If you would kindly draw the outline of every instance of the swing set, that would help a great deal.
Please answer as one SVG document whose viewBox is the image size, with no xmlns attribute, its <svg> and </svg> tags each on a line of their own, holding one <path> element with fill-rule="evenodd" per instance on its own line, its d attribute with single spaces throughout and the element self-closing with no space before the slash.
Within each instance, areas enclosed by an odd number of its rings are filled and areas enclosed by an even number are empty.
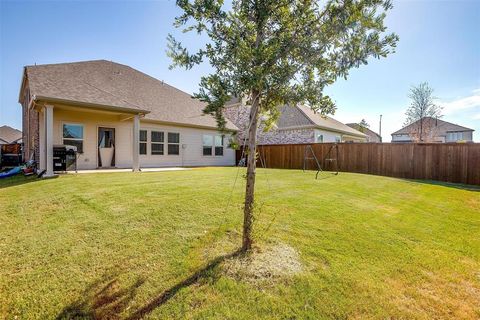
<svg viewBox="0 0 480 320">
<path fill-rule="evenodd" d="M 307 168 L 307 160 L 314 160 L 317 167 L 317 170 L 316 174 L 315 179 L 318 179 L 320 172 L 324 172 L 317 157 L 314 152 L 314 151 L 311 145 L 307 145 L 304 150 L 303 173 Z M 330 148 L 326 155 L 324 159 L 323 158 L 324 163 L 329 163 L 335 166 L 335 172 L 331 173 L 334 175 L 338 175 L 339 171 L 338 160 L 338 156 L 339 152 L 337 143 L 334 143 Z"/>
<path fill-rule="evenodd" d="M 326 165 L 325 166 L 333 169 L 331 173 L 333 175 L 339 175 L 339 153 L 338 144 L 334 143 L 329 149 L 323 161 Z M 311 145 L 306 145 L 304 149 L 303 172 L 307 170 L 309 160 L 314 160 L 317 168 L 315 179 L 318 179 L 320 172 L 326 172 L 322 167 L 319 160 L 316 155 Z M 246 153 L 248 152 L 246 147 L 243 147 L 242 154 L 239 161 L 237 165 L 240 167 L 246 167 Z M 259 160 L 261 167 L 266 168 L 266 159 L 263 158 L 261 153 L 258 149 L 256 159 Z"/>
</svg>

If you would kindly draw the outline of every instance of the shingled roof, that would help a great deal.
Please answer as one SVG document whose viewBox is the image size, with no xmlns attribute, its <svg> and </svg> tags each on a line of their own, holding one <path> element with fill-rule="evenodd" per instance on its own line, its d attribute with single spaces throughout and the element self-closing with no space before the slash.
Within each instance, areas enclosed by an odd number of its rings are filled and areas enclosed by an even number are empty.
<svg viewBox="0 0 480 320">
<path fill-rule="evenodd" d="M 430 117 L 424 117 L 424 123 L 431 126 L 436 126 L 438 131 L 438 135 L 446 134 L 448 132 L 456 132 L 471 131 L 475 131 L 469 128 L 438 119 Z M 413 128 L 419 127 L 419 120 L 391 134 L 394 135 L 403 134 L 407 134 L 411 133 Z"/>
<path fill-rule="evenodd" d="M 216 120 L 211 116 L 202 113 L 205 104 L 196 99 L 193 99 L 191 95 L 137 70 L 128 66 L 105 60 L 29 66 L 25 66 L 25 74 L 28 80 L 31 95 L 43 100 L 62 101 L 105 106 L 146 114 L 144 119 L 187 126 L 195 126 L 211 128 L 216 128 Z M 234 130 L 238 129 L 227 119 L 227 128 Z"/>
<path fill-rule="evenodd" d="M 358 131 L 362 132 L 363 129 L 363 133 L 370 137 L 370 142 L 375 142 L 373 141 L 381 142 L 381 136 L 377 133 L 370 129 L 365 127 L 363 128 L 357 123 L 347 123 L 346 125 Z"/>
<path fill-rule="evenodd" d="M 6 125 L 4 125 L 0 127 L 0 143 L 4 143 L 7 144 L 12 143 L 16 143 L 20 140 L 22 139 L 22 133 L 21 131 Z"/>
<path fill-rule="evenodd" d="M 305 117 L 317 127 L 321 129 L 330 130 L 341 132 L 345 134 L 360 137 L 366 137 L 365 134 L 346 125 L 341 122 L 334 119 L 328 116 L 324 116 L 319 113 L 315 112 L 310 108 L 306 106 L 300 105 L 297 108 L 303 113 Z"/>
</svg>

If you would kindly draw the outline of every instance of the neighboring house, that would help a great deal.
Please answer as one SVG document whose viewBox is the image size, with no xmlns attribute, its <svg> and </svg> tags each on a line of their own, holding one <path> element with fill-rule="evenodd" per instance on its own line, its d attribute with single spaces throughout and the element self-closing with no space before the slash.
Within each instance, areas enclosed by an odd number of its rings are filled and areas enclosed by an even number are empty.
<svg viewBox="0 0 480 320">
<path fill-rule="evenodd" d="M 474 129 L 467 128 L 462 126 L 438 119 L 429 117 L 423 119 L 422 127 L 419 120 L 391 134 L 392 136 L 392 142 L 400 143 L 417 142 L 434 142 L 438 143 L 459 142 L 472 142 L 473 133 Z"/>
<path fill-rule="evenodd" d="M 354 129 L 363 133 L 367 136 L 367 142 L 379 143 L 382 142 L 382 139 L 380 135 L 366 127 L 362 127 L 357 123 L 347 123 L 346 125 Z"/>
<path fill-rule="evenodd" d="M 275 127 L 268 131 L 264 131 L 264 125 L 260 124 L 258 132 L 258 144 L 287 144 L 310 143 L 333 142 L 365 142 L 367 138 L 366 135 L 330 117 L 322 115 L 305 106 L 300 105 L 295 107 L 285 106 L 280 107 L 280 116 Z M 248 128 L 250 107 L 244 104 L 238 99 L 233 99 L 225 108 L 224 113 L 225 117 L 234 123 L 239 129 L 237 136 L 239 144 L 243 144 L 246 135 L 247 126 Z"/>
<path fill-rule="evenodd" d="M 165 83 L 125 65 L 103 60 L 82 62 L 29 66 L 25 66 L 19 99 L 23 107 L 23 134 L 25 157 L 29 158 L 33 152 L 41 169 L 47 169 L 46 176 L 53 174 L 53 145 L 75 145 L 79 153 L 78 162 L 78 169 L 91 169 L 107 167 L 130 168 L 136 171 L 141 167 L 174 166 L 223 166 L 235 164 L 235 151 L 228 146 L 230 137 L 217 131 L 215 118 L 202 114 L 204 104 L 185 93 Z M 234 131 L 238 129 L 231 122 L 227 122 L 227 128 Z"/>
<path fill-rule="evenodd" d="M 7 144 L 22 143 L 22 132 L 16 129 L 6 125 L 4 125 L 0 127 L 0 144 Z"/>
</svg>

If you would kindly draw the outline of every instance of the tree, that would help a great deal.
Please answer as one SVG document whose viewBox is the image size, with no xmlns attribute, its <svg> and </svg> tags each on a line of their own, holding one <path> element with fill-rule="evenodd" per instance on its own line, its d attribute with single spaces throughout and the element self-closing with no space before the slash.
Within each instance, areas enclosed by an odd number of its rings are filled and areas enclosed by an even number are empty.
<svg viewBox="0 0 480 320">
<path fill-rule="evenodd" d="M 363 119 L 358 123 L 359 127 L 359 131 L 363 133 L 370 127 L 370 126 L 365 119 Z"/>
<path fill-rule="evenodd" d="M 256 141 L 259 115 L 263 118 L 266 126 L 271 127 L 279 117 L 279 105 L 294 105 L 302 103 L 323 114 L 333 113 L 336 107 L 330 98 L 323 93 L 325 87 L 334 83 L 338 77 L 346 78 L 350 69 L 368 63 L 368 57 L 385 57 L 394 51 L 398 38 L 396 34 L 385 34 L 384 20 L 387 12 L 392 6 L 390 0 L 330 0 L 326 1 L 302 0 L 233 0 L 230 10 L 223 4 L 223 0 L 177 0 L 177 4 L 184 12 L 176 18 L 174 25 L 185 32 L 194 31 L 207 37 L 207 43 L 193 54 L 170 34 L 168 38 L 168 53 L 174 62 L 171 67 L 180 66 L 188 69 L 207 60 L 215 71 L 201 78 L 199 92 L 193 96 L 207 103 L 204 112 L 215 116 L 220 130 L 225 130 L 223 111 L 225 103 L 231 96 L 244 97 L 250 108 L 250 122 L 248 128 L 248 148 L 242 250 L 249 251 L 252 247 L 253 212 L 256 163 Z"/>
<path fill-rule="evenodd" d="M 407 118 L 405 122 L 409 134 L 413 141 L 420 142 L 426 142 L 431 141 L 434 137 L 437 121 L 435 120 L 443 116 L 441 114 L 442 108 L 434 103 L 435 98 L 433 95 L 434 90 L 429 85 L 426 81 L 414 87 L 413 85 L 408 96 L 411 100 L 411 103 L 406 112 Z"/>
</svg>

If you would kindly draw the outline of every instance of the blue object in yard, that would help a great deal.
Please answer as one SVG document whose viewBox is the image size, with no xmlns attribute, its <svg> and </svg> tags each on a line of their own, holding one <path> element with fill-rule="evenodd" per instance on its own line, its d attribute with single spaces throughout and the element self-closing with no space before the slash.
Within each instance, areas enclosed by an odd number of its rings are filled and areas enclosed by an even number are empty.
<svg viewBox="0 0 480 320">
<path fill-rule="evenodd" d="M 21 167 L 14 167 L 14 168 L 6 172 L 0 173 L 0 179 L 10 177 L 15 175 L 21 172 Z"/>
</svg>

